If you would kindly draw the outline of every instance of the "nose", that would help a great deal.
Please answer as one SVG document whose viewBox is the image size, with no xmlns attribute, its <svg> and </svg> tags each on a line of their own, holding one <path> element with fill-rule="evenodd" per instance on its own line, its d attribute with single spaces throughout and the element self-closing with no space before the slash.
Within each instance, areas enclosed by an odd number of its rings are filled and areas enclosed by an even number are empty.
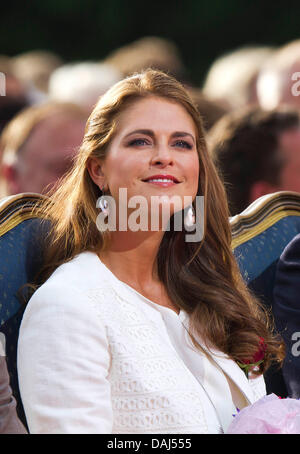
<svg viewBox="0 0 300 454">
<path fill-rule="evenodd" d="M 169 165 L 173 165 L 173 162 L 174 158 L 172 152 L 167 145 L 161 145 L 155 147 L 155 151 L 152 157 L 151 162 L 152 165 L 155 166 L 165 167 Z"/>
</svg>

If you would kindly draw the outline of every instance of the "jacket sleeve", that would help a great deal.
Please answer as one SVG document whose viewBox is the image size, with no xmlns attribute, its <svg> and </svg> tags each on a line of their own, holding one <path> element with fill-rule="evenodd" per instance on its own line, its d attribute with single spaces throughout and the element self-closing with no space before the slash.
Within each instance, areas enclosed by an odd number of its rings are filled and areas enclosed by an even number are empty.
<svg viewBox="0 0 300 454">
<path fill-rule="evenodd" d="M 288 245 L 283 252 L 280 258 L 277 266 L 274 290 L 274 296 L 273 311 L 275 323 L 278 330 L 282 336 L 286 346 L 286 357 L 284 361 L 282 372 L 288 391 L 289 397 L 300 398 L 300 303 L 300 235 L 297 235 Z"/>
<path fill-rule="evenodd" d="M 28 304 L 21 324 L 18 345 L 18 373 L 20 392 L 30 433 L 57 434 L 79 434 L 112 433 L 112 407 L 108 377 L 110 362 L 109 348 L 105 330 L 95 308 L 84 294 L 72 288 L 55 283 L 49 284 L 47 282 L 34 293 Z"/>
<path fill-rule="evenodd" d="M 0 355 L 0 434 L 26 434 L 27 432 L 25 428 L 19 419 L 16 410 L 16 401 L 12 394 L 11 388 L 9 384 L 9 375 L 7 369 L 6 360 L 5 356 Z"/>
</svg>

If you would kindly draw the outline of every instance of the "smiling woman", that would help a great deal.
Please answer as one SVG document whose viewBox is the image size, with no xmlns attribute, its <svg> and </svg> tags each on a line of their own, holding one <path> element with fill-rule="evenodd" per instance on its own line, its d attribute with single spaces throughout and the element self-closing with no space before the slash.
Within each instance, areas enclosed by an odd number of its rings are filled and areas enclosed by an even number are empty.
<svg viewBox="0 0 300 454">
<path fill-rule="evenodd" d="M 118 231 L 120 223 L 125 224 L 133 209 L 126 210 L 130 206 L 126 199 L 120 211 L 119 189 L 126 188 L 126 193 L 129 201 L 138 195 L 139 201 L 143 200 L 148 208 L 146 214 L 142 209 L 140 217 L 148 219 L 149 223 L 147 227 L 150 232 L 153 219 L 153 199 L 160 198 L 164 208 L 168 208 L 171 216 L 176 211 L 186 208 L 185 203 L 190 197 L 190 204 L 195 198 L 197 193 L 199 176 L 199 161 L 196 143 L 196 134 L 194 122 L 186 110 L 180 105 L 163 98 L 155 97 L 148 97 L 134 101 L 124 112 L 119 115 L 117 131 L 111 141 L 105 160 L 94 157 L 90 158 L 87 165 L 90 175 L 95 184 L 104 192 L 110 194 L 117 204 L 117 213 L 124 214 L 121 220 L 118 215 L 116 221 Z M 147 278 L 151 281 L 152 266 L 155 262 L 156 248 L 153 248 L 147 274 L 143 276 L 143 281 Z M 119 234 L 113 234 L 111 239 L 113 245 L 118 240 Z M 161 241 L 161 231 L 155 241 L 157 247 Z M 120 258 L 118 250 L 118 264 Z"/>
<path fill-rule="evenodd" d="M 73 168 L 41 209 L 42 215 L 51 220 L 52 226 L 44 251 L 45 265 L 35 283 L 38 288 L 29 301 L 21 325 L 18 349 L 18 369 L 21 394 L 30 432 L 35 433 L 218 433 L 226 431 L 236 410 L 250 404 L 265 394 L 263 374 L 273 358 L 281 361 L 280 344 L 268 331 L 267 317 L 260 305 L 247 291 L 231 251 L 231 237 L 225 191 L 207 151 L 200 115 L 183 86 L 166 74 L 151 69 L 120 81 L 100 98 L 87 123 L 84 139 Z M 104 199 L 112 196 L 121 214 L 124 207 L 119 190 L 126 190 L 129 198 L 140 197 L 149 202 L 157 196 L 170 208 L 170 230 L 164 231 L 164 221 L 156 231 L 123 229 L 124 216 L 127 222 L 132 211 L 129 203 L 126 215 L 118 215 L 116 230 L 99 231 L 97 227 L 98 206 L 105 212 L 110 208 Z M 189 211 L 196 224 L 203 222 L 204 234 L 201 242 L 185 242 L 186 229 L 176 230 L 173 222 L 177 215 Z M 262 337 L 265 343 L 264 360 L 247 377 L 237 363 L 253 359 Z M 195 208 L 198 196 L 204 199 L 203 219 L 200 220 Z M 146 203 L 146 209 L 150 219 L 153 215 L 151 203 Z M 182 203 L 170 203 L 175 198 Z"/>
</svg>

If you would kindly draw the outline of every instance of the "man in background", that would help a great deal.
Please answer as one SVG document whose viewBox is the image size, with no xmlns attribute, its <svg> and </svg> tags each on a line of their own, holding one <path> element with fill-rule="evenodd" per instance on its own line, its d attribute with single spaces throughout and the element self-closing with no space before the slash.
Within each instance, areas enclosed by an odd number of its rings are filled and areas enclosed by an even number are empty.
<svg viewBox="0 0 300 454">
<path fill-rule="evenodd" d="M 224 181 L 227 193 L 231 215 L 235 215 L 241 212 L 251 203 L 258 198 L 266 194 L 284 190 L 300 192 L 300 121 L 298 112 L 287 108 L 282 108 L 271 111 L 265 111 L 257 107 L 253 107 L 227 114 L 219 120 L 208 134 L 208 145 L 214 161 L 217 166 Z"/>
<path fill-rule="evenodd" d="M 300 233 L 293 238 L 293 239 L 286 247 L 281 255 L 277 265 L 273 297 L 274 297 L 273 309 L 274 319 L 278 330 L 282 336 L 286 346 L 286 356 L 284 361 L 282 370 L 284 381 L 286 385 L 289 397 L 300 399 L 300 306 L 299 302 L 300 286 Z"/>
<path fill-rule="evenodd" d="M 19 114 L 6 126 L 0 139 L 0 149 L 2 149 L 2 177 L 4 185 L 2 196 L 26 192 L 45 193 L 68 171 L 82 141 L 87 117 L 86 111 L 72 104 L 56 102 L 29 107 Z"/>
<path fill-rule="evenodd" d="M 267 58 L 259 73 L 257 80 L 257 88 L 258 102 L 263 109 L 270 110 L 278 107 L 287 104 L 299 109 L 300 105 L 300 38 L 286 44 L 279 48 Z"/>
<path fill-rule="evenodd" d="M 203 87 L 203 93 L 210 100 L 221 103 L 230 110 L 234 110 L 254 104 L 258 102 L 256 85 L 258 76 L 262 67 L 267 59 L 271 57 L 275 51 L 272 47 L 264 46 L 247 46 L 245 47 L 240 47 L 232 51 L 226 52 L 213 61 L 207 72 L 205 81 Z"/>
<path fill-rule="evenodd" d="M 25 87 L 19 79 L 14 75 L 10 58 L 6 56 L 0 55 L 0 134 L 8 122 L 21 110 L 30 105 L 28 93 Z"/>
</svg>

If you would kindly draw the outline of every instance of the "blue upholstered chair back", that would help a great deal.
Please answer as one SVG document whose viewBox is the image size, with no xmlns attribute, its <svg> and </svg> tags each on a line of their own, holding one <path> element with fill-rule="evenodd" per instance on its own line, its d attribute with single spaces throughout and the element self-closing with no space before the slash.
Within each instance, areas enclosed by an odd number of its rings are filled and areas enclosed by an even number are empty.
<svg viewBox="0 0 300 454">
<path fill-rule="evenodd" d="M 279 258 L 284 249 L 287 245 L 300 231 L 300 194 L 286 191 L 276 193 L 267 195 L 258 199 L 240 214 L 233 217 L 230 220 L 232 232 L 232 247 L 240 269 L 243 276 L 249 287 L 253 288 L 257 294 L 261 288 L 261 297 L 267 305 L 272 305 L 272 296 L 275 270 Z"/>
<path fill-rule="evenodd" d="M 230 219 L 233 240 L 232 246 L 242 274 L 248 286 L 272 313 L 273 299 L 273 291 L 277 262 L 285 247 L 300 231 L 300 194 L 284 191 L 260 197 L 243 212 Z M 268 394 L 273 392 L 283 397 L 287 397 L 287 391 L 283 380 L 282 373 L 274 368 L 270 368 L 265 377 Z"/>
<path fill-rule="evenodd" d="M 32 206 L 43 198 L 36 194 L 20 194 L 0 200 L 0 329 L 6 336 L 7 360 L 13 393 L 18 403 L 18 412 L 22 421 L 26 424 L 25 418 L 19 392 L 16 365 L 17 342 L 19 328 L 25 306 L 20 303 L 19 289 L 25 284 L 31 281 L 41 266 L 42 260 L 40 243 L 47 230 L 47 224 L 42 224 L 40 219 L 32 215 Z M 260 198 L 241 214 L 230 219 L 233 239 L 232 246 L 242 273 L 248 285 L 268 306 L 272 307 L 272 294 L 276 264 L 284 248 L 294 236 L 300 232 L 300 195 L 295 193 L 281 192 Z M 270 377 L 266 377 L 268 391 L 284 396 L 284 390 L 281 375 L 271 371 Z"/>
<path fill-rule="evenodd" d="M 20 417 L 25 424 L 25 419 L 19 393 L 16 364 L 18 332 L 24 309 L 22 302 L 27 296 L 27 289 L 22 287 L 25 283 L 31 282 L 41 266 L 42 259 L 40 241 L 44 234 L 47 224 L 42 225 L 39 219 L 32 215 L 32 208 L 35 203 L 42 199 L 42 196 L 35 194 L 20 194 L 3 199 L 0 203 L 0 331 L 6 335 L 6 344 L 7 364 L 13 393 L 17 401 L 17 409 Z"/>
</svg>

